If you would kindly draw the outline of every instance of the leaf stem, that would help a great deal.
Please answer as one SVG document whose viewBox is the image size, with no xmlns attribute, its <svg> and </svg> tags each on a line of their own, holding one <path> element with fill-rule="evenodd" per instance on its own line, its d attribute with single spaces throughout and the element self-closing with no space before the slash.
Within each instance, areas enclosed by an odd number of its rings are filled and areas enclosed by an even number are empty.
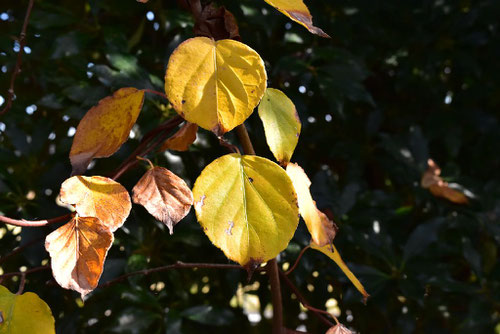
<svg viewBox="0 0 500 334">
<path fill-rule="evenodd" d="M 149 89 L 143 89 L 143 91 L 160 96 L 166 99 L 167 100 L 168 100 L 167 96 L 165 96 L 167 95 L 161 92 Z"/>
<path fill-rule="evenodd" d="M 29 20 L 34 3 L 34 0 L 30 0 L 28 6 L 20 35 L 18 39 L 19 45 L 19 49 L 15 66 L 11 77 L 10 86 L 8 90 L 8 95 L 6 104 L 4 108 L 0 112 L 0 116 L 6 113 L 11 109 L 15 96 L 14 86 L 17 76 L 21 71 L 22 60 L 22 56 L 24 51 L 24 47 L 26 43 L 26 32 Z"/>
<path fill-rule="evenodd" d="M 311 247 L 308 245 L 302 249 L 297 258 L 295 262 L 291 268 L 287 271 L 286 270 L 285 275 L 288 275 L 292 273 L 296 268 L 305 252 L 306 251 Z"/>
</svg>

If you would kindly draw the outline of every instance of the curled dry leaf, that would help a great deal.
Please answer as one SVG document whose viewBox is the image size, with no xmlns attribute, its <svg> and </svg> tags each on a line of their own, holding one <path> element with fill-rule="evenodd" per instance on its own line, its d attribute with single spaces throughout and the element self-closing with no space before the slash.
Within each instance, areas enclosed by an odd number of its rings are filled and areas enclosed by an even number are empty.
<svg viewBox="0 0 500 334">
<path fill-rule="evenodd" d="M 187 151 L 190 145 L 196 140 L 198 128 L 197 124 L 186 122 L 175 134 L 164 142 L 159 150 L 162 151 L 166 150 Z"/>
<path fill-rule="evenodd" d="M 311 248 L 321 252 L 326 255 L 335 262 L 344 273 L 354 285 L 363 296 L 365 303 L 369 295 L 361 283 L 351 271 L 342 259 L 339 253 L 333 244 L 329 245 L 321 246 L 316 245 L 315 243 L 311 242 Z"/>
<path fill-rule="evenodd" d="M 239 29 L 235 18 L 231 12 L 222 7 L 217 8 L 214 4 L 210 3 L 203 8 L 200 16 L 196 18 L 194 29 L 195 35 L 208 37 L 216 40 L 227 39 L 241 40 L 239 33 Z"/>
<path fill-rule="evenodd" d="M 348 329 L 343 325 L 339 323 L 339 324 L 336 325 L 330 328 L 326 333 L 327 334 L 354 334 L 356 333 Z"/>
<path fill-rule="evenodd" d="M 312 16 L 309 11 L 307 7 L 302 0 L 264 0 L 269 4 L 294 21 L 302 25 L 307 28 L 310 32 L 319 36 L 328 38 L 331 37 L 319 28 L 314 26 L 312 20 Z"/>
<path fill-rule="evenodd" d="M 220 136 L 241 124 L 248 118 L 260 101 L 266 88 L 267 75 L 265 70 L 264 63 L 259 54 L 246 45 L 235 40 L 227 39 L 217 41 L 204 37 L 197 37 L 189 39 L 178 46 L 171 56 L 167 68 L 165 80 L 165 87 L 166 95 L 176 111 L 185 119 Z"/>
<path fill-rule="evenodd" d="M 286 168 L 286 172 L 292 181 L 298 198 L 299 211 L 304 220 L 311 235 L 313 242 L 319 246 L 323 246 L 331 244 L 336 235 L 338 228 L 324 213 L 317 209 L 315 201 L 313 200 L 309 190 L 311 183 L 303 169 L 297 164 L 293 163 L 289 163 Z"/>
<path fill-rule="evenodd" d="M 142 108 L 144 97 L 144 91 L 133 88 L 122 88 L 114 93 L 114 94 L 99 101 L 98 105 L 89 110 L 80 122 L 77 128 L 70 153 L 70 159 L 73 169 L 73 175 L 83 174 L 86 170 L 93 158 L 108 157 L 115 153 L 127 139 L 130 133 L 131 128 L 135 123 Z"/>
<path fill-rule="evenodd" d="M 103 270 L 103 266 L 107 253 L 113 242 L 113 234 L 105 224 L 97 218 L 93 217 L 83 217 L 75 216 L 71 221 L 54 231 L 46 237 L 45 247 L 51 257 L 51 264 L 53 275 L 55 279 L 61 287 L 74 290 L 81 294 L 82 298 L 96 287 Z"/>
<path fill-rule="evenodd" d="M 288 164 L 298 142 L 301 129 L 301 123 L 294 104 L 284 93 L 276 89 L 268 88 L 258 108 L 259 116 L 263 123 L 265 132 L 266 141 L 276 159 L 283 165 Z"/>
<path fill-rule="evenodd" d="M 423 175 L 421 181 L 421 186 L 430 190 L 431 193 L 435 196 L 444 198 L 454 203 L 459 204 L 468 204 L 468 198 L 461 192 L 457 190 L 450 188 L 449 184 L 443 180 L 440 176 L 441 170 L 437 164 L 430 158 L 428 161 L 428 169 Z"/>
<path fill-rule="evenodd" d="M 133 202 L 144 206 L 150 214 L 160 221 L 167 225 L 171 235 L 173 232 L 173 227 L 188 214 L 193 202 L 193 194 L 185 182 L 176 175 L 167 169 L 162 167 L 154 167 L 145 173 L 145 174 L 138 182 L 133 189 Z"/>
<path fill-rule="evenodd" d="M 55 334 L 55 320 L 48 305 L 34 293 L 29 292 L 19 295 L 11 293 L 6 287 L 0 285 L 0 333 L 5 334 L 27 334 L 31 333 L 44 334 Z"/>
<path fill-rule="evenodd" d="M 201 174 L 196 181 L 193 191 L 195 201 L 194 205 L 197 217 L 205 233 L 213 243 L 223 251 L 228 258 L 239 263 L 250 271 L 260 264 L 275 257 L 286 248 L 293 236 L 298 224 L 298 212 L 296 195 L 291 182 L 284 170 L 277 164 L 265 158 L 250 155 L 228 154 L 217 159 L 204 168 Z"/>
<path fill-rule="evenodd" d="M 73 176 L 63 182 L 60 192 L 60 198 L 62 202 L 69 204 L 74 205 L 77 213 L 82 217 L 95 217 L 100 219 L 102 223 L 106 226 L 113 232 L 123 225 L 131 210 L 131 204 L 130 197 L 126 189 L 122 185 L 117 182 L 105 177 L 97 176 L 88 177 L 84 176 Z"/>
</svg>

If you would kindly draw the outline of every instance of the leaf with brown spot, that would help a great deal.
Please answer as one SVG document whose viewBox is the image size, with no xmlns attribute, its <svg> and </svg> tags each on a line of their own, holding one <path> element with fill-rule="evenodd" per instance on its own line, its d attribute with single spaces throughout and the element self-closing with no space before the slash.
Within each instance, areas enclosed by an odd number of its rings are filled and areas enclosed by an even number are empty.
<svg viewBox="0 0 500 334">
<path fill-rule="evenodd" d="M 182 151 L 188 151 L 189 147 L 196 139 L 198 127 L 195 123 L 186 122 L 175 134 L 164 142 L 159 151 L 171 150 Z"/>
<path fill-rule="evenodd" d="M 158 220 L 168 226 L 171 235 L 173 232 L 173 227 L 188 214 L 193 202 L 193 194 L 185 182 L 176 175 L 167 169 L 162 167 L 154 167 L 145 173 L 133 189 L 133 194 L 132 198 L 134 203 L 144 206 L 148 212 Z"/>
<path fill-rule="evenodd" d="M 97 176 L 88 177 L 84 176 L 73 176 L 63 182 L 60 192 L 60 200 L 67 204 L 74 205 L 77 213 L 82 217 L 95 217 L 100 219 L 104 225 L 108 227 L 113 232 L 123 225 L 131 210 L 131 204 L 130 197 L 126 189 L 122 185 L 117 182 L 105 177 Z"/>
<path fill-rule="evenodd" d="M 115 153 L 127 139 L 134 124 L 142 108 L 144 97 L 144 91 L 133 88 L 122 88 L 114 93 L 114 94 L 99 101 L 98 105 L 90 109 L 83 118 L 78 125 L 70 152 L 70 159 L 73 170 L 73 175 L 83 174 L 86 170 L 90 162 L 95 158 L 108 157 Z"/>
<path fill-rule="evenodd" d="M 327 334 L 354 334 L 356 333 L 348 329 L 343 325 L 339 323 L 338 324 L 330 328 L 326 333 Z"/>
<path fill-rule="evenodd" d="M 440 176 L 441 170 L 437 164 L 430 158 L 428 161 L 428 169 L 423 175 L 421 181 L 421 186 L 430 190 L 430 191 L 434 196 L 444 198 L 454 203 L 459 204 L 468 204 L 469 200 L 463 193 L 457 190 L 451 188 L 448 183 L 443 180 Z"/>
<path fill-rule="evenodd" d="M 53 275 L 55 279 L 61 287 L 79 292 L 82 298 L 96 287 L 103 270 L 103 266 L 107 253 L 113 242 L 113 234 L 106 225 L 97 218 L 93 217 L 83 217 L 75 216 L 71 221 L 49 234 L 46 238 L 45 247 L 51 257 L 51 264 Z"/>
<path fill-rule="evenodd" d="M 315 201 L 313 200 L 309 190 L 311 183 L 303 169 L 297 164 L 293 163 L 289 163 L 286 168 L 286 172 L 291 179 L 298 197 L 299 213 L 303 218 L 311 235 L 313 242 L 319 246 L 323 246 L 331 244 L 336 235 L 337 227 L 324 213 L 317 209 Z"/>
<path fill-rule="evenodd" d="M 331 37 L 324 32 L 324 31 L 319 28 L 314 26 L 312 20 L 312 16 L 309 11 L 309 10 L 302 0 L 263 0 L 291 19 L 307 28 L 310 32 L 319 36 L 328 38 Z"/>
</svg>

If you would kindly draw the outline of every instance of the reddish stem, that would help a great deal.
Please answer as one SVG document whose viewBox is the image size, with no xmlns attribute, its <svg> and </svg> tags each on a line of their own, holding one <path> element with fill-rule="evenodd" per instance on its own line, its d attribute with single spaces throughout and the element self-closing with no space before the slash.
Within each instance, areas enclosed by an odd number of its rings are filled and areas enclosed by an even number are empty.
<svg viewBox="0 0 500 334">
<path fill-rule="evenodd" d="M 34 221 L 22 220 L 18 220 L 3 216 L 0 216 L 0 222 L 1 222 L 12 225 L 23 227 L 39 227 L 48 225 L 53 223 L 57 223 L 70 219 L 74 213 L 70 213 L 65 215 L 45 220 Z"/>
<path fill-rule="evenodd" d="M 293 272 L 296 268 L 305 252 L 306 251 L 310 248 L 309 244 L 308 246 L 304 247 L 299 254 L 298 257 L 293 265 L 289 270 L 285 272 L 285 275 L 288 275 Z"/>
</svg>

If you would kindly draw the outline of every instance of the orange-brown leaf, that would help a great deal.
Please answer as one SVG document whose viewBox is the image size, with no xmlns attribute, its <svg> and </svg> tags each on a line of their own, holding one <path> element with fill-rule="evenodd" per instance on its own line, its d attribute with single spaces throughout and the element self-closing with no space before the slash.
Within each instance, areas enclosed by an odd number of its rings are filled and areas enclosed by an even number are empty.
<svg viewBox="0 0 500 334">
<path fill-rule="evenodd" d="M 160 149 L 162 151 L 169 149 L 169 150 L 184 151 L 188 151 L 189 147 L 196 139 L 198 127 L 195 123 L 186 122 L 175 134 L 164 142 Z"/>
<path fill-rule="evenodd" d="M 122 88 L 113 94 L 99 101 L 98 105 L 89 110 L 80 122 L 77 128 L 70 153 L 70 159 L 73 170 L 73 175 L 83 174 L 86 170 L 89 163 L 95 158 L 108 157 L 115 153 L 127 139 L 130 133 L 131 128 L 135 123 L 142 108 L 144 97 L 144 91 L 133 88 Z"/>
<path fill-rule="evenodd" d="M 339 323 L 339 324 L 336 325 L 330 328 L 326 333 L 327 334 L 354 334 L 354 332 L 348 329 L 343 325 Z"/>
<path fill-rule="evenodd" d="M 311 235 L 313 242 L 319 246 L 323 246 L 331 244 L 337 232 L 337 227 L 324 213 L 317 209 L 315 201 L 313 200 L 309 190 L 311 183 L 304 171 L 300 166 L 294 163 L 289 163 L 287 166 L 286 171 L 293 184 L 298 197 L 299 213 L 303 218 Z"/>
<path fill-rule="evenodd" d="M 82 217 L 95 217 L 100 219 L 104 225 L 108 227 L 113 232 L 123 225 L 131 210 L 131 204 L 130 197 L 126 189 L 122 185 L 117 182 L 105 177 L 97 176 L 88 177 L 84 176 L 74 176 L 64 181 L 61 187 L 60 196 L 61 201 L 67 204 L 74 205 L 77 213 Z"/>
<path fill-rule="evenodd" d="M 146 172 L 133 189 L 133 199 L 134 203 L 143 205 L 151 215 L 168 226 L 171 235 L 173 232 L 173 227 L 188 214 L 193 202 L 193 194 L 185 182 L 176 175 L 167 169 L 162 167 L 155 167 Z"/>
<path fill-rule="evenodd" d="M 451 188 L 448 183 L 443 180 L 440 176 L 441 170 L 437 164 L 430 158 L 428 161 L 428 169 L 423 175 L 421 181 L 421 186 L 424 188 L 428 188 L 434 196 L 444 198 L 454 203 L 459 204 L 468 204 L 468 198 L 461 192 L 457 190 Z"/>
<path fill-rule="evenodd" d="M 97 285 L 103 270 L 104 263 L 107 253 L 113 242 L 113 233 L 98 218 L 92 217 L 83 217 L 75 216 L 71 221 L 49 234 L 46 238 L 45 247 L 51 257 L 51 264 L 53 275 L 55 279 L 61 287 L 74 290 L 80 293 L 83 297 L 94 289 Z"/>
</svg>

